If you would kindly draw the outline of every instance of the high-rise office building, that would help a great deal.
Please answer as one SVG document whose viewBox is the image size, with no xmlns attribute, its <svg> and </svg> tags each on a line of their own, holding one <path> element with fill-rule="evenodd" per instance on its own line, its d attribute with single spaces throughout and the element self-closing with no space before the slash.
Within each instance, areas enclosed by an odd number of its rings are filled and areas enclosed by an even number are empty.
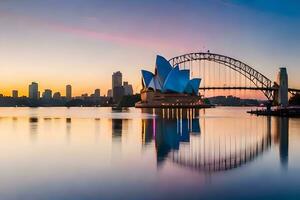
<svg viewBox="0 0 300 200">
<path fill-rule="evenodd" d="M 12 97 L 14 98 L 18 98 L 18 90 L 12 90 Z"/>
<path fill-rule="evenodd" d="M 45 90 L 42 95 L 43 100 L 44 99 L 48 99 L 47 100 L 52 98 L 52 90 L 48 89 L 45 89 Z"/>
<path fill-rule="evenodd" d="M 124 91 L 124 95 L 133 95 L 133 88 L 131 84 L 127 84 L 129 83 L 124 81 L 123 83 Z"/>
<path fill-rule="evenodd" d="M 112 76 L 112 89 L 115 87 L 121 87 L 122 85 L 122 73 L 119 71 L 115 72 L 114 72 Z"/>
<path fill-rule="evenodd" d="M 42 98 L 45 99 L 51 99 L 52 97 L 52 90 L 49 89 L 45 89 L 45 90 L 42 95 Z"/>
<path fill-rule="evenodd" d="M 124 94 L 124 89 L 122 85 L 122 73 L 119 71 L 115 72 L 114 72 L 112 76 L 112 89 L 113 101 L 116 103 L 118 103 L 121 99 Z"/>
<path fill-rule="evenodd" d="M 53 99 L 60 99 L 61 97 L 61 96 L 60 92 L 55 92 L 53 95 Z"/>
<path fill-rule="evenodd" d="M 32 99 L 38 99 L 39 97 L 38 84 L 36 82 L 32 82 L 29 86 L 29 98 Z"/>
<path fill-rule="evenodd" d="M 115 103 L 119 103 L 124 95 L 124 87 L 122 86 L 117 86 L 119 87 L 114 87 L 113 90 L 113 100 Z"/>
<path fill-rule="evenodd" d="M 95 97 L 100 97 L 100 89 L 95 89 L 94 96 Z"/>
<path fill-rule="evenodd" d="M 71 99 L 72 97 L 72 86 L 70 85 L 66 85 L 66 97 L 67 99 Z"/>
<path fill-rule="evenodd" d="M 113 89 L 109 89 L 107 92 L 107 97 L 113 97 L 112 90 Z"/>
</svg>

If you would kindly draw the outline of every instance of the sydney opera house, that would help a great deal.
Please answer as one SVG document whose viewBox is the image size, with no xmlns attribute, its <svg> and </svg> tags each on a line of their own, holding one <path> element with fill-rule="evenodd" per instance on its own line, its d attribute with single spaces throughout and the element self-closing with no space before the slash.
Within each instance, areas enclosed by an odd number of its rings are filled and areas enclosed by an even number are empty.
<svg viewBox="0 0 300 200">
<path fill-rule="evenodd" d="M 185 69 L 180 69 L 179 66 L 172 67 L 168 61 L 163 57 L 158 55 L 156 58 L 155 72 L 153 73 L 142 69 L 142 82 L 143 88 L 141 91 L 141 102 L 136 103 L 136 107 L 197 107 L 205 107 L 205 106 L 199 94 L 199 88 L 201 79 L 197 78 L 190 79 L 190 71 Z"/>
</svg>

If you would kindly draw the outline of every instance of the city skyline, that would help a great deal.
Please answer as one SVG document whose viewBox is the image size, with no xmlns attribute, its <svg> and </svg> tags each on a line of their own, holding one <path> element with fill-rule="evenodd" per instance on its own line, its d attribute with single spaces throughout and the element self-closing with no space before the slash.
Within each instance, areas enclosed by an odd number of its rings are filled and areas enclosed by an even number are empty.
<svg viewBox="0 0 300 200">
<path fill-rule="evenodd" d="M 30 99 L 37 99 L 41 98 L 46 99 L 51 99 L 58 95 L 60 97 L 61 97 L 65 98 L 69 100 L 73 98 L 80 97 L 111 97 L 116 98 L 113 94 L 114 88 L 117 88 L 122 90 L 117 92 L 120 94 L 116 94 L 119 96 L 118 102 L 120 100 L 122 96 L 127 95 L 132 95 L 134 94 L 132 86 L 128 81 L 123 81 L 122 76 L 123 78 L 123 74 L 119 71 L 115 72 L 113 72 L 111 81 L 111 85 L 109 89 L 106 91 L 102 91 L 102 96 L 101 93 L 101 89 L 99 88 L 94 88 L 93 92 L 88 93 L 90 92 L 85 91 L 79 95 L 73 95 L 73 86 L 70 84 L 66 84 L 64 88 L 63 92 L 59 91 L 56 91 L 50 88 L 48 88 L 42 87 L 42 90 L 39 83 L 35 81 L 33 81 L 28 85 L 27 90 L 27 94 L 23 95 L 20 95 L 19 90 L 15 89 L 11 90 L 11 92 L 9 95 L 5 95 L 0 91 L 1 98 L 2 97 L 11 97 L 16 98 L 23 97 L 27 97 Z M 111 91 L 112 92 L 111 96 L 107 94 Z"/>
<path fill-rule="evenodd" d="M 106 92 L 110 87 L 110 81 L 107 75 L 119 70 L 124 72 L 124 78 L 133 84 L 133 89 L 135 93 L 141 89 L 140 78 L 140 68 L 151 70 L 154 65 L 153 60 L 157 54 L 165 55 L 168 59 L 181 54 L 192 52 L 207 51 L 228 55 L 243 61 L 275 81 L 274 71 L 283 66 L 288 68 L 292 87 L 300 87 L 300 81 L 296 78 L 299 73 L 298 64 L 298 53 L 300 49 L 300 15 L 297 11 L 300 7 L 300 3 L 293 1 L 289 3 L 283 3 L 278 0 L 272 1 L 254 1 L 250 2 L 233 0 L 195 1 L 166 1 L 162 2 L 154 1 L 148 2 L 130 1 L 126 4 L 121 4 L 117 2 L 72 0 L 58 1 L 39 1 L 31 0 L 24 2 L 12 0 L 0 2 L 0 23 L 1 27 L 0 66 L 2 70 L 0 81 L 0 92 L 9 96 L 13 90 L 18 90 L 20 96 L 27 95 L 27 84 L 34 80 L 42 86 L 41 91 L 48 88 L 63 93 L 65 85 L 69 83 L 74 87 L 74 95 L 80 95 L 87 92 L 92 93 L 96 87 Z M 168 10 L 172 6 L 172 11 Z"/>
</svg>

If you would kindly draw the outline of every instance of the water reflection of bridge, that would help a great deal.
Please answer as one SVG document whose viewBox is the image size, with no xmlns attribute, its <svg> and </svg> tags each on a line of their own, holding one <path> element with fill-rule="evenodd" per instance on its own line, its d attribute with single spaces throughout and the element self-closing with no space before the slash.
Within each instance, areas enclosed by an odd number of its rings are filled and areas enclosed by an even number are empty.
<svg viewBox="0 0 300 200">
<path fill-rule="evenodd" d="M 234 169 L 251 162 L 270 149 L 273 141 L 279 141 L 280 156 L 281 160 L 285 166 L 288 161 L 288 120 L 285 118 L 279 118 L 275 119 L 260 117 L 215 117 L 211 118 L 207 117 L 199 119 L 199 110 L 167 109 L 154 110 L 157 116 L 152 119 L 144 119 L 142 125 L 144 145 L 154 140 L 157 154 L 157 160 L 159 164 L 166 160 L 170 160 L 178 165 L 196 170 L 213 172 Z"/>
</svg>

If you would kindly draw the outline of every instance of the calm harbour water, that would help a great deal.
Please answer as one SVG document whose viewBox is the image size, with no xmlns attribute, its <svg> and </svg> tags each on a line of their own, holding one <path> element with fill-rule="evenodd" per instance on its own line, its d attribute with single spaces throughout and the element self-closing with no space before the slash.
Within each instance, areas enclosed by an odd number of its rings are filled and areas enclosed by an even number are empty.
<svg viewBox="0 0 300 200">
<path fill-rule="evenodd" d="M 19 199 L 26 200 L 43 200 L 124 199 L 141 199 L 145 200 L 162 199 L 300 199 L 300 119 L 273 118 L 251 116 L 245 112 L 250 108 L 227 108 L 222 107 L 197 111 L 188 110 L 149 110 L 131 109 L 120 111 L 113 111 L 109 108 L 0 108 L 0 156 L 1 160 L 0 169 L 0 199 L 11 200 Z"/>
</svg>

